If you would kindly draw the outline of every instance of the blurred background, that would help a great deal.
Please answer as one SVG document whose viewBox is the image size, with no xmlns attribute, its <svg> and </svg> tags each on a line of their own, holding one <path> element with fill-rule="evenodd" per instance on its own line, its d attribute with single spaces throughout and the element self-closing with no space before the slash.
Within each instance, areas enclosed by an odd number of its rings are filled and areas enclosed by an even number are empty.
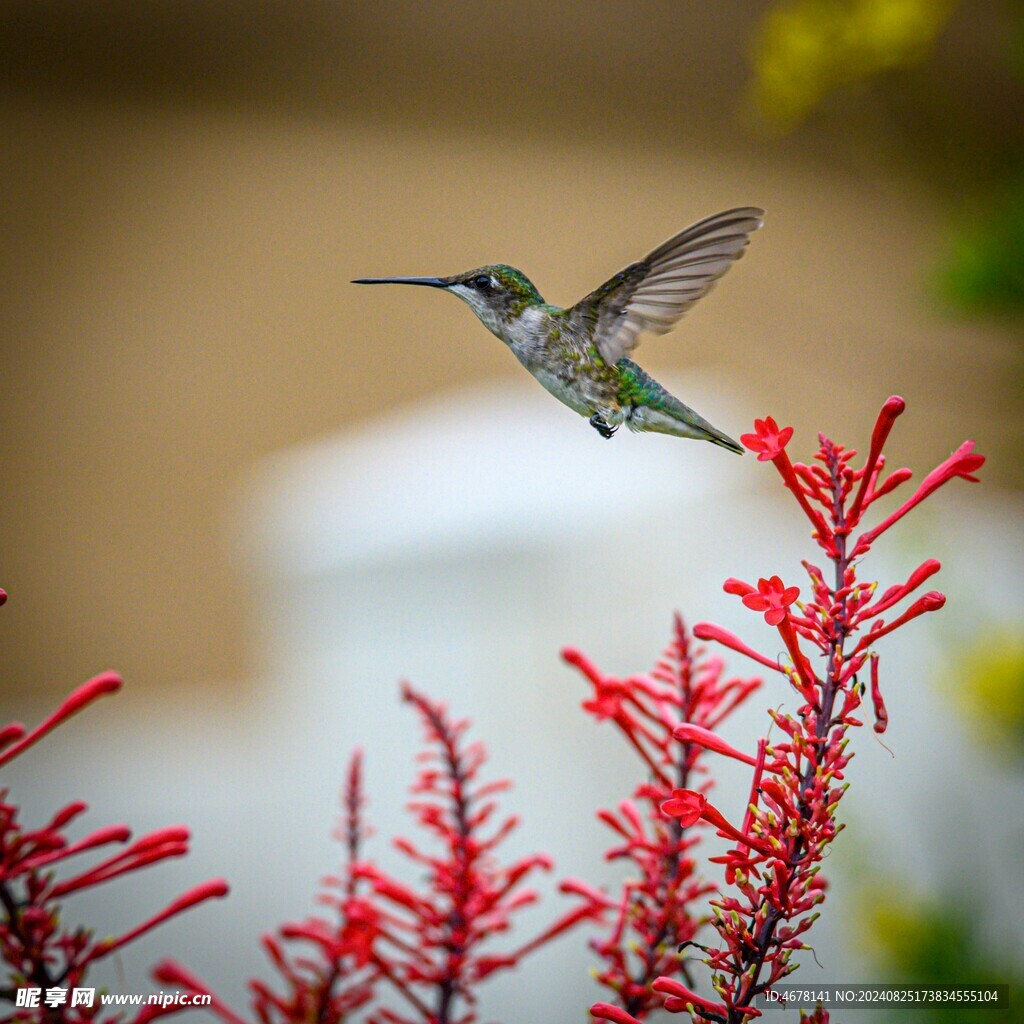
<svg viewBox="0 0 1024 1024">
<path fill-rule="evenodd" d="M 284 2 L 195 4 L 13 0 L 0 4 L 3 250 L 0 254 L 0 583 L 11 593 L 0 630 L 0 712 L 32 721 L 86 675 L 115 666 L 129 687 L 8 772 L 30 820 L 75 795 L 92 800 L 96 821 L 190 822 L 195 855 L 83 913 L 113 929 L 169 899 L 179 883 L 224 873 L 235 894 L 125 954 L 116 983 L 135 991 L 156 954 L 174 951 L 242 1006 L 244 977 L 262 970 L 257 933 L 306 912 L 317 879 L 337 856 L 328 836 L 348 748 L 365 745 L 379 853 L 402 823 L 402 791 L 419 731 L 397 702 L 397 678 L 406 676 L 476 721 L 526 820 L 516 848 L 553 850 L 561 872 L 603 879 L 593 806 L 616 801 L 633 784 L 629 758 L 581 719 L 582 688 L 557 661 L 561 644 L 579 644 L 610 672 L 644 671 L 667 640 L 672 609 L 757 635 L 757 624 L 719 591 L 724 576 L 796 575 L 811 546 L 767 466 L 671 438 L 618 436 L 610 446 L 540 390 L 461 305 L 431 292 L 354 289 L 353 276 L 449 273 L 497 260 L 521 266 L 550 301 L 568 305 L 685 224 L 731 205 L 761 204 L 769 216 L 745 258 L 673 334 L 643 346 L 639 361 L 732 436 L 766 413 L 797 427 L 793 451 L 809 458 L 818 429 L 864 450 L 876 409 L 891 392 L 908 399 L 890 454 L 921 476 L 968 436 L 989 456 L 982 487 L 951 486 L 874 553 L 864 575 L 893 583 L 930 554 L 944 561 L 942 621 L 908 626 L 883 650 L 895 757 L 861 735 L 833 900 L 814 934 L 822 981 L 853 981 L 936 972 L 1006 980 L 1020 961 L 1024 627 L 1020 582 L 1024 265 L 1024 32 L 1019 1 L 866 0 L 549 5 Z M 493 986 L 484 1011 L 509 1023 L 581 1012 L 593 997 L 581 942 L 568 939 L 521 982 Z M 740 746 L 763 730 L 763 710 L 735 724 Z"/>
</svg>

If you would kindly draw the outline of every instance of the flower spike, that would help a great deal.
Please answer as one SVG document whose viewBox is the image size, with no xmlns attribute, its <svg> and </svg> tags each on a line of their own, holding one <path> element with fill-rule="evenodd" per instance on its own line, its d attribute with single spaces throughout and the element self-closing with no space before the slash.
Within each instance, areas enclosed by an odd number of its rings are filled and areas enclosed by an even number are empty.
<svg viewBox="0 0 1024 1024">
<path fill-rule="evenodd" d="M 726 678 L 720 659 L 710 658 L 676 615 L 672 641 L 650 675 L 621 678 L 606 676 L 575 650 L 566 651 L 565 659 L 578 668 L 597 692 L 615 692 L 631 714 L 614 718 L 626 744 L 638 754 L 641 777 L 630 799 L 621 799 L 616 809 L 599 809 L 598 818 L 611 830 L 615 844 L 608 849 L 605 859 L 626 862 L 630 877 L 614 897 L 575 881 L 571 887 L 597 911 L 608 911 L 612 917 L 606 934 L 590 943 L 600 963 L 595 974 L 610 1000 L 594 1003 L 591 1016 L 617 1024 L 635 1024 L 667 1003 L 656 987 L 658 977 L 687 978 L 686 966 L 675 950 L 692 942 L 707 919 L 705 900 L 715 887 L 698 874 L 692 851 L 712 823 L 701 818 L 707 799 L 690 788 L 705 774 L 708 750 L 754 764 L 754 760 L 725 742 L 714 730 L 759 687 L 761 681 Z M 582 707 L 596 720 L 602 719 L 600 709 L 586 701 Z M 660 767 L 656 773 L 649 770 L 651 763 Z"/>
<path fill-rule="evenodd" d="M 841 827 L 835 817 L 846 786 L 848 731 L 862 724 L 857 716 L 866 692 L 857 675 L 870 665 L 870 697 L 877 733 L 884 732 L 890 719 L 879 685 L 879 660 L 872 646 L 918 616 L 941 609 L 945 599 L 937 591 L 926 592 L 888 622 L 881 618 L 939 571 L 939 561 L 926 559 L 904 583 L 890 587 L 875 601 L 877 584 L 858 582 L 859 560 L 885 531 L 946 482 L 959 476 L 971 481 L 984 461 L 969 441 L 924 479 L 913 496 L 878 525 L 850 539 L 875 500 L 909 478 L 909 470 L 897 470 L 880 484 L 886 439 L 906 404 L 895 395 L 884 404 L 874 427 L 869 455 L 861 470 L 851 468 L 855 453 L 822 436 L 813 466 L 791 462 L 786 449 L 792 435 L 766 416 L 742 441 L 764 461 L 771 461 L 815 527 L 814 538 L 831 564 L 830 574 L 806 561 L 811 595 L 800 605 L 798 588 L 785 586 L 780 576 L 759 579 L 757 587 L 731 577 L 724 588 L 775 627 L 792 660 L 793 670 L 784 669 L 720 626 L 701 622 L 694 633 L 785 673 L 804 703 L 794 714 L 772 709 L 769 714 L 782 735 L 778 741 L 760 740 L 743 824 L 737 828 L 708 800 L 704 790 L 680 785 L 660 806 L 686 829 L 709 823 L 737 846 L 711 861 L 725 866 L 725 890 L 711 902 L 718 942 L 703 947 L 719 999 L 711 1003 L 669 973 L 653 982 L 669 1012 L 689 1012 L 696 1024 L 745 1024 L 758 1013 L 753 998 L 796 968 L 789 960 L 794 950 L 804 948 L 803 933 L 813 925 L 827 889 L 819 867 Z M 718 750 L 719 739 L 705 737 L 691 726 L 679 726 L 679 736 Z M 821 1010 L 802 1019 L 823 1024 L 829 1016 Z"/>
</svg>

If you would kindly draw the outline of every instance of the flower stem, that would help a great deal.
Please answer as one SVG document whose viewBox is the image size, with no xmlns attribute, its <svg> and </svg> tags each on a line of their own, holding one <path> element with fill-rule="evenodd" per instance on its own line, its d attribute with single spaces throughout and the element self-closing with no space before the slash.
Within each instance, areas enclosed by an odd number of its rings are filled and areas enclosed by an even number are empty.
<svg viewBox="0 0 1024 1024">
<path fill-rule="evenodd" d="M 835 628 L 829 640 L 826 677 L 821 683 L 820 708 L 816 713 L 814 746 L 801 780 L 801 798 L 798 808 L 799 816 L 806 821 L 811 816 L 811 808 L 806 796 L 822 763 L 827 746 L 828 733 L 833 726 L 833 711 L 840 684 L 840 669 L 843 662 L 843 648 L 849 632 L 848 595 L 838 600 L 838 609 L 834 617 Z M 747 979 L 730 1011 L 728 1024 L 744 1024 L 748 1016 L 745 1011 L 765 986 L 758 981 L 781 917 L 780 911 L 768 905 L 766 917 L 754 941 L 754 949 L 744 958 L 743 973 Z M 839 461 L 833 448 L 829 448 L 829 467 L 835 528 L 834 540 L 835 550 L 830 556 L 834 566 L 833 598 L 843 590 L 848 566 L 846 524 Z M 804 853 L 802 835 L 796 835 L 786 858 L 791 869 L 797 867 Z M 792 886 L 797 874 L 792 870 L 788 874 L 788 884 Z"/>
</svg>

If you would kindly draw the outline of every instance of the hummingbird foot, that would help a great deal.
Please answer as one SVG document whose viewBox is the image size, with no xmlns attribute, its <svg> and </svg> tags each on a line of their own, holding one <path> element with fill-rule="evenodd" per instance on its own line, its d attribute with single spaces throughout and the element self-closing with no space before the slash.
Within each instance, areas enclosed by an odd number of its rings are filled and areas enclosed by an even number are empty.
<svg viewBox="0 0 1024 1024">
<path fill-rule="evenodd" d="M 617 430 L 617 426 L 609 426 L 599 413 L 594 413 L 589 420 L 590 425 L 605 439 L 611 439 Z"/>
</svg>

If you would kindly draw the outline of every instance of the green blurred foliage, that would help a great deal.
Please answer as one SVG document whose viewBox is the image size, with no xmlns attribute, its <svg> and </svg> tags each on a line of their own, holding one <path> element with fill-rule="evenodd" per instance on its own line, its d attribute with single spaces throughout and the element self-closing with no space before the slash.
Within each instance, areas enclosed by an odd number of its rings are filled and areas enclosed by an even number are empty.
<svg viewBox="0 0 1024 1024">
<path fill-rule="evenodd" d="M 834 92 L 854 92 L 882 75 L 891 75 L 927 60 L 958 6 L 958 0 L 777 0 L 762 19 L 753 47 L 752 103 L 761 124 L 777 133 L 790 132 L 802 123 Z M 1024 133 L 1013 132 L 994 160 L 1003 169 L 994 177 L 971 160 L 971 146 L 963 146 L 962 188 L 959 184 L 954 201 L 965 205 L 951 232 L 952 240 L 934 280 L 943 303 L 970 314 L 1020 313 L 1024 304 Z M 1012 81 L 1024 79 L 1024 2 L 1016 0 L 1007 7 L 1006 34 L 997 47 L 1005 55 L 1002 66 L 991 71 Z M 922 114 L 922 121 L 954 138 L 975 137 L 979 126 L 963 122 L 964 110 L 952 110 L 951 94 L 944 98 L 949 117 Z"/>
<path fill-rule="evenodd" d="M 1007 632 L 998 632 L 983 636 L 958 659 L 949 682 L 953 697 L 971 718 L 987 752 L 1001 751 L 1024 763 L 1024 636 Z"/>
<path fill-rule="evenodd" d="M 990 202 L 971 217 L 956 231 L 949 252 L 937 277 L 938 288 L 942 297 L 956 307 L 971 313 L 998 313 L 1024 309 L 1024 176 L 996 202 Z"/>
<path fill-rule="evenodd" d="M 791 129 L 808 116 L 830 92 L 890 70 L 901 68 L 925 58 L 956 7 L 955 0 L 783 0 L 765 15 L 754 50 L 755 78 L 752 101 L 767 125 L 783 130 Z"/>
<path fill-rule="evenodd" d="M 874 891 L 865 915 L 866 937 L 873 958 L 885 974 L 885 980 L 895 983 L 950 984 L 966 987 L 1010 984 L 1010 1010 L 1002 1011 L 965 1005 L 945 1008 L 915 1008 L 909 1015 L 916 1024 L 956 1021 L 960 1024 L 991 1024 L 996 1020 L 1010 1024 L 1024 1022 L 1024 1004 L 1019 997 L 1024 978 L 1019 966 L 1003 961 L 982 943 L 976 923 L 978 911 L 969 909 L 969 903 L 951 904 L 912 898 L 901 888 L 884 892 Z M 908 1011 L 900 1009 L 881 1013 L 879 1020 L 906 1020 Z"/>
</svg>

